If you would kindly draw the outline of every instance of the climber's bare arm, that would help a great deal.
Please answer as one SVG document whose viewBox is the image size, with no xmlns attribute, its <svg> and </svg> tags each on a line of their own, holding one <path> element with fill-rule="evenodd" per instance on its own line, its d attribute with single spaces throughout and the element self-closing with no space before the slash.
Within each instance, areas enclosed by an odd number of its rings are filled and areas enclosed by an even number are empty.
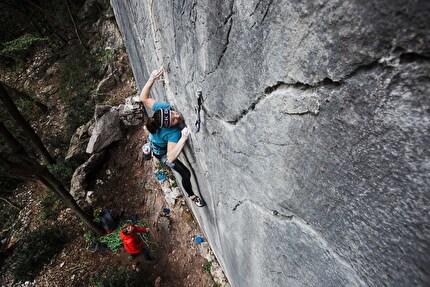
<svg viewBox="0 0 430 287">
<path fill-rule="evenodd" d="M 162 68 L 158 70 L 154 70 L 151 74 L 140 95 L 141 100 L 148 108 L 152 109 L 153 104 L 155 103 L 155 99 L 149 97 L 150 95 L 150 91 L 154 82 L 162 76 L 164 72 L 164 68 Z"/>
<path fill-rule="evenodd" d="M 184 128 L 181 132 L 181 137 L 180 139 L 177 143 L 173 142 L 168 142 L 167 149 L 167 161 L 171 163 L 176 160 L 179 155 L 184 147 L 190 133 L 189 129 L 188 128 Z"/>
</svg>

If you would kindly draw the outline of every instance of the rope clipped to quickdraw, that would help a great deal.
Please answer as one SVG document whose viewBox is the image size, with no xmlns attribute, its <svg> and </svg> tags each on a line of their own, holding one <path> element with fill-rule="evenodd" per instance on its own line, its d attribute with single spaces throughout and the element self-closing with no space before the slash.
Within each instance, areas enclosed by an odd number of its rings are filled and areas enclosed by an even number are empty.
<svg viewBox="0 0 430 287">
<path fill-rule="evenodd" d="M 98 241 L 107 245 L 110 249 L 116 253 L 118 251 L 119 247 L 123 246 L 122 239 L 121 241 L 120 234 L 120 228 L 117 228 L 115 231 L 99 238 Z M 158 249 L 158 245 L 154 240 L 154 242 L 149 240 L 149 233 L 138 233 L 139 238 L 145 243 L 151 253 Z M 148 228 L 148 229 L 150 233 L 149 225 L 149 221 L 147 220 L 142 220 L 133 224 L 137 226 Z M 132 224 L 134 223 L 130 220 L 126 220 L 126 221 L 120 223 L 119 226 L 123 226 L 123 225 L 128 223 Z"/>
<path fill-rule="evenodd" d="M 195 125 L 196 129 L 196 133 L 200 131 L 201 121 L 200 113 L 202 108 L 203 100 L 202 91 L 198 91 L 197 94 L 197 104 L 198 102 L 197 109 L 196 121 Z"/>
</svg>

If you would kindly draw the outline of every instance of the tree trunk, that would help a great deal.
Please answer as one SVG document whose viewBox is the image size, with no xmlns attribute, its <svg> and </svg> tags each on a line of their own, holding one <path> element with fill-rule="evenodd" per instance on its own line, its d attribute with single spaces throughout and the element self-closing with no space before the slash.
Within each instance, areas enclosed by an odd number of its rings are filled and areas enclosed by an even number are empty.
<svg viewBox="0 0 430 287">
<path fill-rule="evenodd" d="M 68 13 L 74 28 L 75 32 L 76 35 L 78 39 L 80 44 L 84 49 L 86 51 L 88 51 L 84 44 L 83 43 L 79 33 L 79 31 L 76 24 L 70 9 L 70 4 L 69 6 L 68 0 L 64 0 L 65 4 L 67 8 Z"/>
<path fill-rule="evenodd" d="M 92 217 L 82 210 L 82 209 L 76 202 L 72 196 L 66 188 L 62 184 L 47 168 L 42 166 L 42 170 L 40 174 L 36 175 L 39 180 L 46 186 L 48 187 L 60 196 L 65 204 L 73 210 L 84 222 L 87 226 L 97 234 L 101 236 L 105 234 L 105 230 L 99 225 L 93 221 Z"/>
<path fill-rule="evenodd" d="M 8 154 L 0 153 L 0 166 L 3 170 L 0 174 L 15 178 L 31 180 L 38 180 L 58 195 L 63 202 L 74 211 L 76 215 L 82 219 L 86 225 L 98 235 L 104 235 L 105 233 L 104 229 L 99 225 L 93 221 L 91 216 L 84 212 L 76 202 L 72 196 L 64 186 L 46 167 L 41 165 L 37 160 L 27 155 Z"/>
<path fill-rule="evenodd" d="M 15 105 L 13 101 L 7 92 L 2 83 L 0 83 L 0 100 L 2 101 L 8 112 L 14 119 L 19 126 L 21 127 L 25 134 L 28 138 L 35 146 L 39 151 L 44 159 L 47 163 L 54 164 L 55 162 L 54 158 L 50 154 L 45 147 L 43 143 L 39 137 L 31 126 L 25 119 Z"/>
</svg>

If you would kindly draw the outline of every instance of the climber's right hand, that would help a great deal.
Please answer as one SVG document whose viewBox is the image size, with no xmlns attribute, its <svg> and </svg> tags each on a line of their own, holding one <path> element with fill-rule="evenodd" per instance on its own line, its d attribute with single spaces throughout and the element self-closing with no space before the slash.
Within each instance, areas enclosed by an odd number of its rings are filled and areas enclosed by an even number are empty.
<svg viewBox="0 0 430 287">
<path fill-rule="evenodd" d="M 164 68 L 159 68 L 161 69 L 157 70 L 152 71 L 152 72 L 150 76 L 150 80 L 154 81 L 157 80 L 162 76 L 164 72 Z"/>
<path fill-rule="evenodd" d="M 190 130 L 186 127 L 185 128 L 181 130 L 181 134 L 182 138 L 187 139 L 188 139 L 188 138 L 190 134 Z"/>
</svg>

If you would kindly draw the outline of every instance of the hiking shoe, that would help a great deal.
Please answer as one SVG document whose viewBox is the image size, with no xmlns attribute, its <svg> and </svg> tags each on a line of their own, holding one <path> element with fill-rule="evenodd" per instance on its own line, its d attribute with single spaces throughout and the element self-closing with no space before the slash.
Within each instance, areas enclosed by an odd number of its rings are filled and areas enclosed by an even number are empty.
<svg viewBox="0 0 430 287">
<path fill-rule="evenodd" d="M 140 272 L 139 262 L 135 263 L 132 264 L 132 269 L 137 272 Z"/>
<path fill-rule="evenodd" d="M 152 265 L 154 265 L 158 263 L 158 260 L 155 258 L 150 259 L 152 260 L 145 260 L 145 263 Z"/>
<path fill-rule="evenodd" d="M 200 197 L 196 196 L 194 197 L 193 197 L 192 201 L 194 201 L 194 202 L 198 207 L 202 207 L 206 205 L 204 201 Z"/>
</svg>

